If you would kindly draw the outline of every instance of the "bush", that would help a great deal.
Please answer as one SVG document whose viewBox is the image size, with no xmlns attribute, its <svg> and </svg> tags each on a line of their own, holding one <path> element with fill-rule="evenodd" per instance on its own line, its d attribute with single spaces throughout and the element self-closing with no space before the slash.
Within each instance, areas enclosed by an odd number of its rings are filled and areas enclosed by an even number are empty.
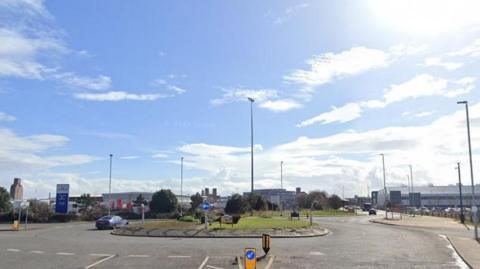
<svg viewBox="0 0 480 269">
<path fill-rule="evenodd" d="M 192 216 L 186 215 L 188 216 L 183 216 L 178 218 L 178 221 L 189 222 L 196 222 L 197 220 Z"/>
<path fill-rule="evenodd" d="M 248 207 L 248 204 L 246 200 L 239 194 L 234 194 L 227 202 L 226 204 L 225 211 L 227 214 L 241 214 L 245 213 Z"/>
<path fill-rule="evenodd" d="M 170 191 L 172 190 L 162 190 L 155 192 L 152 197 L 152 199 L 149 206 L 152 213 L 172 213 L 176 212 L 178 203 L 176 196 Z"/>
</svg>

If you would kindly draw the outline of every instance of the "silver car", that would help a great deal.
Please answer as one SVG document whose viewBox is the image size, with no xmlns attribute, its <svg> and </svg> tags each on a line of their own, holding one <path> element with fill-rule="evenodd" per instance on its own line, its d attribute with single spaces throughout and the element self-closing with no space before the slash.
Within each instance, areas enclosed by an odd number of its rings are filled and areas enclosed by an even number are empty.
<svg viewBox="0 0 480 269">
<path fill-rule="evenodd" d="M 113 229 L 122 226 L 128 225 L 128 221 L 118 216 L 109 215 L 101 217 L 97 220 L 95 225 L 97 229 Z"/>
</svg>

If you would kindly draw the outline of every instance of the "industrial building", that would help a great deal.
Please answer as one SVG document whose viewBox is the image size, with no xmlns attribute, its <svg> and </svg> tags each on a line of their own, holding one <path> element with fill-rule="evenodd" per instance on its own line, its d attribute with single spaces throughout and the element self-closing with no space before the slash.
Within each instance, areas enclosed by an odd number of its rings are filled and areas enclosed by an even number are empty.
<svg viewBox="0 0 480 269">
<path fill-rule="evenodd" d="M 296 200 L 297 192 L 301 192 L 301 191 L 300 187 L 299 189 L 298 187 L 296 191 L 288 191 L 285 189 L 258 189 L 254 190 L 254 193 L 256 193 L 260 195 L 269 202 L 274 203 L 278 205 L 281 205 L 283 209 L 291 209 L 295 207 L 296 205 Z M 251 192 L 244 192 L 242 195 L 246 197 L 249 196 Z"/>
<path fill-rule="evenodd" d="M 387 200 L 385 201 L 386 198 L 384 189 L 372 192 L 372 205 L 378 208 L 383 208 L 386 203 L 393 206 L 414 207 L 442 208 L 455 207 L 460 207 L 460 191 L 458 183 L 457 185 L 439 186 L 415 186 L 413 193 L 409 192 L 409 188 L 405 186 L 399 187 L 387 187 Z M 472 207 L 472 190 L 471 186 L 462 185 L 463 207 Z M 477 206 L 480 204 L 480 185 L 475 185 L 475 198 Z"/>
</svg>

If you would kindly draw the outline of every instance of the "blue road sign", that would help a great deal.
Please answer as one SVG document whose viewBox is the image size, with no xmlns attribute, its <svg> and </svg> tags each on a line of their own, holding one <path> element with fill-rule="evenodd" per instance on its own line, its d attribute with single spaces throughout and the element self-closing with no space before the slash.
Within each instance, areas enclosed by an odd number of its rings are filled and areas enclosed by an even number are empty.
<svg viewBox="0 0 480 269">
<path fill-rule="evenodd" d="M 208 211 L 210 207 L 210 205 L 206 200 L 202 205 L 202 207 L 204 211 Z"/>
<path fill-rule="evenodd" d="M 250 260 L 256 259 L 255 258 L 256 254 L 255 253 L 253 250 L 248 250 L 246 254 L 246 258 Z"/>
<path fill-rule="evenodd" d="M 57 184 L 56 202 L 55 207 L 55 212 L 64 214 L 68 213 L 68 209 L 69 189 L 69 184 Z"/>
</svg>

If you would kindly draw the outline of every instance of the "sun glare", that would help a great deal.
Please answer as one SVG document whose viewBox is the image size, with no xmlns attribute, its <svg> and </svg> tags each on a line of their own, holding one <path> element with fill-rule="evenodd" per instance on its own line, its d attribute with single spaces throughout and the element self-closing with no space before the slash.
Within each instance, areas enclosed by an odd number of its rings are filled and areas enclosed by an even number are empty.
<svg viewBox="0 0 480 269">
<path fill-rule="evenodd" d="M 480 1 L 468 0 L 447 1 L 443 0 L 425 0 L 421 1 L 415 0 L 370 0 L 369 4 L 371 11 L 387 25 L 402 31 L 407 31 L 412 33 L 429 34 L 436 34 L 449 32 L 470 27 L 480 24 L 480 16 L 477 15 L 480 8 Z"/>
</svg>

